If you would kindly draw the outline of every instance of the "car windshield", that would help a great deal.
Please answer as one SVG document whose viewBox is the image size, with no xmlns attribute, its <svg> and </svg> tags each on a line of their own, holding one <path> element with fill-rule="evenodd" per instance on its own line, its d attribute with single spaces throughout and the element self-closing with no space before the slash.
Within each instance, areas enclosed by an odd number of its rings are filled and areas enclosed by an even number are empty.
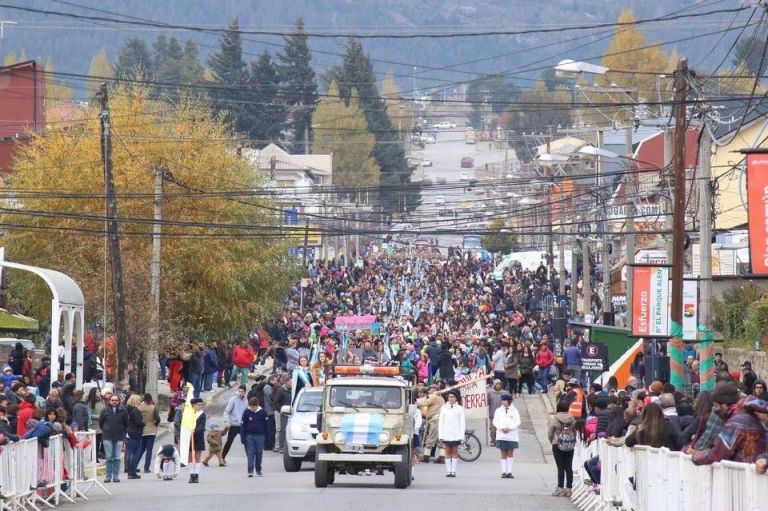
<svg viewBox="0 0 768 511">
<path fill-rule="evenodd" d="M 320 411 L 322 406 L 322 400 L 323 392 L 304 392 L 301 397 L 297 405 L 296 410 L 298 412 L 311 412 L 315 413 Z"/>
<path fill-rule="evenodd" d="M 359 408 L 376 408 L 397 409 L 401 407 L 402 403 L 400 389 L 395 387 L 369 387 L 347 386 L 335 386 L 331 388 L 329 406 L 339 406 Z"/>
</svg>

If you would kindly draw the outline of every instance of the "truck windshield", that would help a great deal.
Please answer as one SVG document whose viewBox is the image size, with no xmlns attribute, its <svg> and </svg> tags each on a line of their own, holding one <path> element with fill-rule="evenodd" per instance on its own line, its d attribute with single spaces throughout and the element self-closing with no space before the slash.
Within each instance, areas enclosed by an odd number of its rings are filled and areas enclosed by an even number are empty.
<svg viewBox="0 0 768 511">
<path fill-rule="evenodd" d="M 373 387 L 351 386 L 335 386 L 331 389 L 329 401 L 330 406 L 339 406 L 359 408 L 376 408 L 397 409 L 402 406 L 401 391 L 398 387 Z"/>
<path fill-rule="evenodd" d="M 301 397 L 297 405 L 296 410 L 298 412 L 317 412 L 321 411 L 323 392 L 304 392 Z"/>
</svg>

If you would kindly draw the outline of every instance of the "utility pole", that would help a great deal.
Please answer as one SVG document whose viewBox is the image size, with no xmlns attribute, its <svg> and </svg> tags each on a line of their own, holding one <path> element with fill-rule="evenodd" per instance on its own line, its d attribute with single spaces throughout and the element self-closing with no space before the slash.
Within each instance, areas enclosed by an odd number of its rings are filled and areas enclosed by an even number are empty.
<svg viewBox="0 0 768 511">
<path fill-rule="evenodd" d="M 590 247 L 589 238 L 585 237 L 582 242 L 583 272 L 583 292 L 584 298 L 583 307 L 584 319 L 587 320 L 587 314 L 592 315 L 592 295 L 590 263 Z M 595 322 L 593 317 L 592 322 Z"/>
<path fill-rule="evenodd" d="M 161 241 L 163 198 L 164 166 L 156 165 L 154 169 L 154 217 L 152 240 L 152 249 L 150 263 L 150 293 L 151 297 L 148 331 L 149 348 L 147 352 L 145 373 L 146 377 L 145 391 L 152 395 L 153 400 L 157 401 L 158 385 L 158 354 L 160 323 L 160 288 L 161 266 Z"/>
<path fill-rule="evenodd" d="M 703 124 L 699 147 L 700 157 L 701 179 L 699 183 L 700 257 L 700 292 L 699 323 L 704 325 L 710 333 L 712 329 L 712 312 L 711 308 L 712 292 L 712 266 L 711 262 L 712 228 L 712 214 L 711 161 L 712 155 L 710 133 Z M 714 346 L 711 336 L 707 333 L 703 339 L 699 339 L 701 390 L 713 390 L 715 385 L 714 356 Z"/>
<path fill-rule="evenodd" d="M 559 205 L 558 209 L 559 221 L 559 257 L 558 257 L 560 277 L 559 282 L 559 290 L 561 295 L 565 293 L 565 248 L 564 217 L 564 206 L 563 183 L 562 181 L 558 186 L 559 190 Z M 572 267 L 571 278 L 571 285 L 572 291 L 576 286 L 576 282 L 574 281 L 573 270 Z M 571 300 L 573 306 L 574 300 Z"/>
<path fill-rule="evenodd" d="M 106 194 L 106 203 L 107 231 L 112 272 L 112 285 L 114 326 L 116 345 L 116 356 L 117 360 L 115 380 L 120 381 L 122 371 L 127 361 L 129 351 L 126 327 L 125 308 L 122 267 L 118 226 L 117 202 L 113 174 L 112 159 L 111 121 L 106 82 L 102 83 L 97 96 L 101 105 L 100 119 L 101 135 L 101 148 Z"/>
<path fill-rule="evenodd" d="M 306 268 L 307 262 L 308 241 L 309 227 L 309 220 L 307 219 L 306 221 L 305 228 L 303 248 L 303 264 Z"/>
<path fill-rule="evenodd" d="M 674 187 L 673 234 L 673 263 L 672 270 L 670 318 L 671 319 L 670 332 L 671 338 L 669 344 L 670 366 L 670 382 L 678 389 L 682 389 L 684 384 L 682 325 L 682 308 L 684 265 L 685 222 L 685 153 L 687 122 L 686 117 L 687 78 L 688 72 L 687 59 L 680 59 L 675 74 L 675 95 L 674 99 L 675 117 L 675 130 L 673 139 Z"/>
<path fill-rule="evenodd" d="M 667 232 L 665 235 L 665 242 L 667 258 L 666 264 L 671 265 L 674 263 L 673 258 L 673 243 L 672 239 L 673 221 L 671 212 L 673 211 L 672 198 L 666 194 L 667 185 L 671 182 L 672 173 L 671 168 L 673 160 L 673 131 L 669 128 L 664 131 L 664 165 L 662 181 L 665 188 L 663 191 L 665 198 L 665 229 Z"/>
<path fill-rule="evenodd" d="M 603 267 L 602 283 L 603 291 L 603 302 L 602 306 L 603 314 L 603 323 L 606 325 L 613 325 L 613 308 L 611 288 L 610 238 L 609 237 L 609 220 L 606 207 L 604 205 L 602 209 L 603 215 L 603 233 L 602 254 L 601 258 Z M 602 174 L 603 168 L 601 158 L 598 154 L 596 161 L 597 167 L 597 173 L 600 177 L 598 183 L 599 185 L 598 190 L 606 190 L 605 178 Z M 603 140 L 603 131 L 598 129 L 597 136 L 597 147 L 601 149 Z M 610 190 L 608 190 L 609 196 L 610 199 Z"/>
<path fill-rule="evenodd" d="M 626 326 L 631 332 L 632 324 L 632 305 L 633 277 L 632 266 L 635 261 L 635 233 L 634 225 L 636 212 L 634 199 L 632 195 L 636 187 L 636 174 L 631 166 L 630 170 L 625 179 L 625 213 L 627 218 L 625 223 L 627 236 L 627 251 L 625 259 L 625 265 L 627 269 L 626 302 Z M 633 158 L 632 139 L 632 124 L 630 120 L 625 132 L 625 153 L 628 158 Z"/>
</svg>

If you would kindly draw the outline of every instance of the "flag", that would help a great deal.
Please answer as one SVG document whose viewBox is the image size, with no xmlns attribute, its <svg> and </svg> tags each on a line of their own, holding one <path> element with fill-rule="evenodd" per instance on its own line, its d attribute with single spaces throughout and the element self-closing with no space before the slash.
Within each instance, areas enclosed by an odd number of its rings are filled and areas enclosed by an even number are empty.
<svg viewBox="0 0 768 511">
<path fill-rule="evenodd" d="M 186 399 L 183 405 L 179 444 L 180 463 L 188 464 L 189 460 L 190 448 L 194 449 L 193 440 L 193 433 L 196 427 L 197 415 L 191 403 L 194 395 L 194 386 L 190 383 L 186 383 L 187 393 Z"/>
</svg>

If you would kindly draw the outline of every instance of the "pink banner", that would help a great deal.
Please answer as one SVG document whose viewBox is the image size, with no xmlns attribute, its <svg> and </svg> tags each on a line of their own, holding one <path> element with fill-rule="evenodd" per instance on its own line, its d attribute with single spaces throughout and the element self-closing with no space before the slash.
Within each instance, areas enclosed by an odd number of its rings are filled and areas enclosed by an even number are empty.
<svg viewBox="0 0 768 511">
<path fill-rule="evenodd" d="M 364 329 L 362 330 L 370 329 L 372 324 L 376 322 L 376 315 L 367 315 L 365 316 L 341 316 L 336 318 L 335 323 L 336 329 L 343 330 L 351 330 Z"/>
</svg>

